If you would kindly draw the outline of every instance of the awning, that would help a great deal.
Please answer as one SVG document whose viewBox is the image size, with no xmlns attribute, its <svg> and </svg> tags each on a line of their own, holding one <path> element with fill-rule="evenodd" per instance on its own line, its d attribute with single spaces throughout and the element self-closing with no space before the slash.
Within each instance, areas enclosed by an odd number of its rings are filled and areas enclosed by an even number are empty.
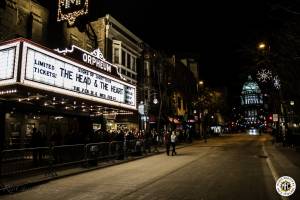
<svg viewBox="0 0 300 200">
<path fill-rule="evenodd" d="M 169 121 L 170 122 L 176 124 L 180 124 L 180 123 L 179 119 L 171 117 L 168 117 Z"/>
</svg>

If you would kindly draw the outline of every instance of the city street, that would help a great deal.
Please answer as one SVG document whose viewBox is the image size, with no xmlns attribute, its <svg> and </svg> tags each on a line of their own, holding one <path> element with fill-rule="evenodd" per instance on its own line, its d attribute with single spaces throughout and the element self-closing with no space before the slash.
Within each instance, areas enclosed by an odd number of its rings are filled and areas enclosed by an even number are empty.
<svg viewBox="0 0 300 200">
<path fill-rule="evenodd" d="M 275 185 L 275 179 L 284 175 L 291 176 L 296 181 L 296 185 L 300 183 L 300 172 L 298 163 L 292 162 L 284 155 L 289 152 L 282 151 L 270 142 L 271 137 L 267 135 L 259 136 L 254 136 L 235 134 L 208 139 L 207 144 L 202 141 L 195 141 L 192 146 L 177 149 L 177 156 L 168 156 L 165 154 L 161 154 L 134 161 L 65 178 L 52 181 L 48 183 L 27 189 L 26 191 L 0 197 L 4 200 L 19 200 L 24 199 L 41 200 L 60 199 L 64 200 L 77 199 L 158 199 L 176 199 L 180 200 L 187 199 L 252 199 L 284 199 L 276 192 Z M 299 190 L 297 187 L 296 192 L 288 199 L 299 199 Z M 294 151 L 295 158 L 299 153 Z"/>
</svg>

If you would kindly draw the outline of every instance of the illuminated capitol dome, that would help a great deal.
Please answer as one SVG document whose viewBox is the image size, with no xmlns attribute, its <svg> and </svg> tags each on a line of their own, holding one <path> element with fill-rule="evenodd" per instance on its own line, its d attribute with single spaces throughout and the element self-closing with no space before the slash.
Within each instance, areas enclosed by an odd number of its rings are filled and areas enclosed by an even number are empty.
<svg viewBox="0 0 300 200">
<path fill-rule="evenodd" d="M 258 85 L 255 81 L 253 81 L 251 76 L 248 76 L 248 81 L 244 83 L 241 94 L 241 104 L 244 112 L 243 113 L 246 127 L 247 126 L 256 125 L 260 124 L 261 121 L 259 115 L 259 111 L 262 109 L 263 105 L 263 97 L 261 93 L 261 91 Z"/>
</svg>

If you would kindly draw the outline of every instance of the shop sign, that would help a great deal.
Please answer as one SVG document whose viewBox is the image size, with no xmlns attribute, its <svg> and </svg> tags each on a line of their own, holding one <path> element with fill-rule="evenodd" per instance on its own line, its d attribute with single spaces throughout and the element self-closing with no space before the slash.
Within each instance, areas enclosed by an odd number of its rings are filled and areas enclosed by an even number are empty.
<svg viewBox="0 0 300 200">
<path fill-rule="evenodd" d="M 278 122 L 278 114 L 273 114 L 273 122 Z"/>
<path fill-rule="evenodd" d="M 24 42 L 22 74 L 21 77 L 24 83 L 37 88 L 53 90 L 65 94 L 86 98 L 113 105 L 135 109 L 136 109 L 136 90 L 135 86 L 109 76 L 105 74 L 74 62 L 61 56 L 55 54 Z M 46 85 L 51 87 L 45 87 Z"/>
<path fill-rule="evenodd" d="M 77 17 L 84 15 L 88 13 L 88 0 L 58 0 L 58 6 L 57 21 L 64 21 L 64 20 L 68 21 L 69 25 L 73 25 Z"/>
<path fill-rule="evenodd" d="M 145 114 L 144 111 L 144 104 L 142 103 L 141 102 L 138 106 L 138 112 L 140 115 L 144 115 Z"/>
</svg>

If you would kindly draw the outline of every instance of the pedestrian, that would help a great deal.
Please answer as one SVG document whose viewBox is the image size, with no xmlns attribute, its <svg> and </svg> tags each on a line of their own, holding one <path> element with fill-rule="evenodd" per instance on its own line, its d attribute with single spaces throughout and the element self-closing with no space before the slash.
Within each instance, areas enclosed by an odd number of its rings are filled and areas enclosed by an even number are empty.
<svg viewBox="0 0 300 200">
<path fill-rule="evenodd" d="M 38 129 L 34 127 L 32 130 L 31 136 L 32 134 L 32 140 L 31 140 L 33 152 L 32 151 L 33 158 L 33 162 L 35 166 L 39 165 L 40 157 L 40 152 L 39 147 L 41 146 L 40 142 L 41 144 L 41 132 L 37 130 Z"/>
<path fill-rule="evenodd" d="M 152 139 L 154 147 L 153 153 L 154 152 L 160 153 L 159 152 L 158 148 L 159 142 L 159 137 L 158 133 L 154 130 L 153 129 L 152 135 Z"/>
<path fill-rule="evenodd" d="M 175 153 L 176 156 L 176 149 L 175 151 L 176 147 L 176 137 L 177 137 L 175 133 L 175 131 L 173 131 L 171 137 L 172 152 L 172 157 Z"/>
<path fill-rule="evenodd" d="M 166 153 L 169 157 L 170 147 L 170 138 L 171 140 L 169 132 L 166 130 L 164 134 L 164 141 L 166 148 Z"/>
</svg>

